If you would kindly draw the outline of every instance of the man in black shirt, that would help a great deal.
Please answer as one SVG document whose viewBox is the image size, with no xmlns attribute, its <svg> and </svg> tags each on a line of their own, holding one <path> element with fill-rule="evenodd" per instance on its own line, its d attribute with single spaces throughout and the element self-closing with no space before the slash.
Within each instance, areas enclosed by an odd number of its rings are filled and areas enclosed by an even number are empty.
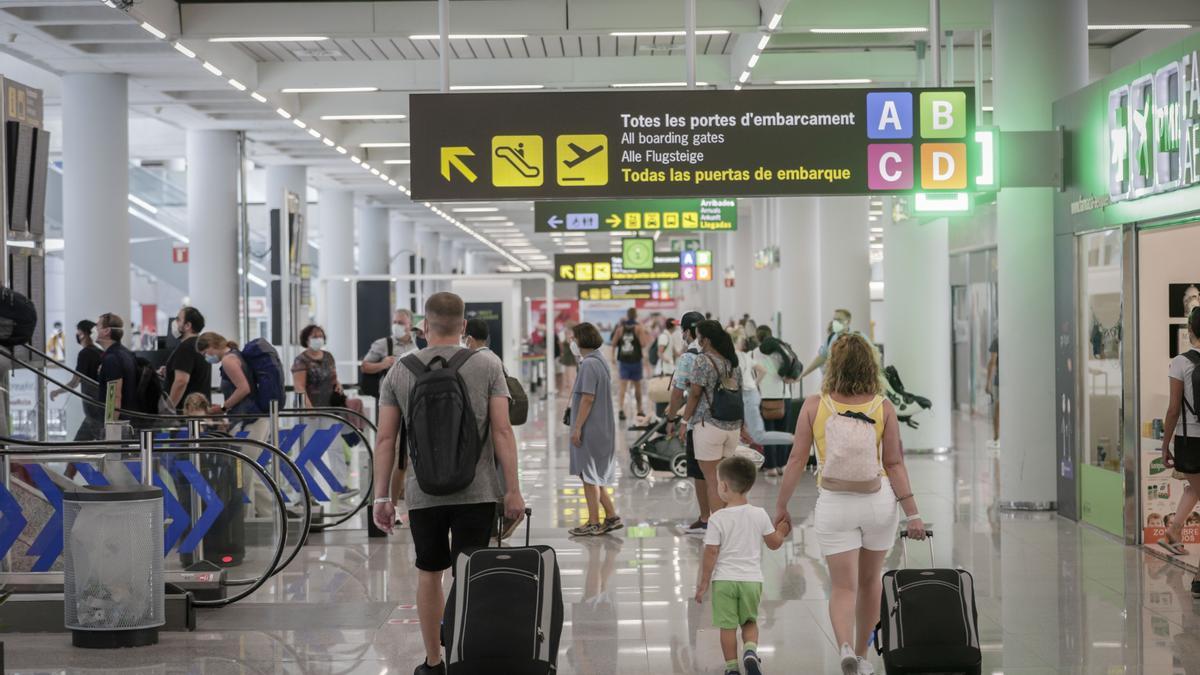
<svg viewBox="0 0 1200 675">
<path fill-rule="evenodd" d="M 134 354 L 122 345 L 121 341 L 124 336 L 124 324 L 121 316 L 111 313 L 100 315 L 97 325 L 98 342 L 104 352 L 98 374 L 99 388 L 102 396 L 106 395 L 108 383 L 112 381 L 119 381 L 117 408 L 139 411 L 137 396 L 137 366 Z"/>
<path fill-rule="evenodd" d="M 196 349 L 197 337 L 205 328 L 204 316 L 194 307 L 186 306 L 179 311 L 176 322 L 181 340 L 169 357 L 165 367 L 165 385 L 171 404 L 182 413 L 182 403 L 187 396 L 193 393 L 200 393 L 207 398 L 211 395 L 212 367 Z"/>
<path fill-rule="evenodd" d="M 84 418 L 74 438 L 75 441 L 99 440 L 103 439 L 103 405 L 97 384 L 103 353 L 95 344 L 92 337 L 92 331 L 96 326 L 95 322 L 85 319 L 77 323 L 75 339 L 80 346 L 75 367 L 76 373 L 66 386 L 71 389 L 79 386 L 82 394 L 89 400 L 83 403 Z M 51 399 L 55 399 L 67 390 L 59 389 L 51 393 Z M 94 400 L 100 403 L 89 403 Z"/>
</svg>

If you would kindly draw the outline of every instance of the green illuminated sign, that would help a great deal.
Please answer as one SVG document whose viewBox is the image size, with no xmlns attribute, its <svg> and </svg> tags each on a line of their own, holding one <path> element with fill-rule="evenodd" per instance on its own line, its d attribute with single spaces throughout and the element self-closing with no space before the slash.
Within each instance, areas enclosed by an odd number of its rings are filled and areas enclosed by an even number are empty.
<svg viewBox="0 0 1200 675">
<path fill-rule="evenodd" d="M 737 229 L 737 198 L 688 198 L 683 199 L 609 200 L 535 202 L 535 232 L 607 231 L 658 232 L 732 231 Z"/>
<path fill-rule="evenodd" d="M 622 240 L 622 264 L 624 268 L 635 270 L 649 270 L 654 268 L 654 238 L 643 238 L 627 237 Z"/>
</svg>

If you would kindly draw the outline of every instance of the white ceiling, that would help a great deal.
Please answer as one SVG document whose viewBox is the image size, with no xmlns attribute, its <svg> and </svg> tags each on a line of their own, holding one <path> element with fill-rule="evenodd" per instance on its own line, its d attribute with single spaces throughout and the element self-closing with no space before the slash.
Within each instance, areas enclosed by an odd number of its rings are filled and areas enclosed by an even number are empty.
<svg viewBox="0 0 1200 675">
<path fill-rule="evenodd" d="M 407 93 L 440 89 L 438 42 L 412 36 L 437 34 L 437 3 L 431 0 L 383 0 L 375 2 L 176 2 L 172 0 L 139 0 L 127 11 L 107 6 L 99 0 L 0 0 L 0 65 L 6 75 L 45 89 L 49 119 L 60 117 L 58 76 L 72 71 L 129 73 L 131 118 L 148 120 L 153 129 L 223 128 L 247 131 L 252 159 L 258 164 L 305 163 L 313 184 L 348 186 L 376 202 L 409 210 L 416 220 L 464 234 L 422 204 L 412 204 L 404 193 L 348 160 L 354 153 L 404 186 L 408 181 L 408 166 L 383 163 L 408 158 L 408 148 L 361 148 L 361 143 L 409 141 L 407 121 L 332 121 L 321 116 L 372 113 L 407 114 Z M 450 7 L 450 33 L 521 36 L 451 40 L 451 85 L 537 84 L 550 90 L 603 89 L 615 83 L 685 80 L 684 39 L 680 36 L 619 36 L 612 33 L 682 30 L 684 4 L 679 0 L 454 0 Z M 909 85 L 919 81 L 916 41 L 929 39 L 927 34 L 837 35 L 812 33 L 821 28 L 925 26 L 929 0 L 697 0 L 698 30 L 714 33 L 697 37 L 697 78 L 715 88 L 732 88 L 764 33 L 773 35 L 752 73 L 749 86 L 771 86 L 778 79 L 857 77 L 883 84 Z M 1200 25 L 1198 0 L 1090 0 L 1090 23 L 1177 22 Z M 977 29 L 990 44 L 990 0 L 949 0 L 943 3 L 942 28 L 955 31 L 955 81 L 973 83 L 971 43 Z M 549 254 L 562 248 L 547 235 L 533 235 L 530 203 L 505 203 L 483 216 L 506 216 L 529 242 Z M 1092 31 L 1094 52 L 1122 44 L 1137 31 Z M 137 151 L 156 160 L 178 157 L 181 141 L 142 144 Z M 329 39 L 255 43 L 209 42 L 213 38 L 233 36 L 325 37 Z M 442 208 L 489 238 L 510 241 L 497 221 L 467 221 L 448 206 Z M 343 155 L 275 113 L 281 107 L 348 152 Z M 286 87 L 377 87 L 370 93 L 282 93 Z M 609 237 L 590 234 L 592 248 L 606 248 Z M 1161 31 L 1163 46 L 1179 38 L 1178 31 Z M 141 27 L 143 20 L 167 35 L 162 40 Z M 776 11 L 784 16 L 775 32 L 766 28 Z M 174 48 L 175 41 L 197 54 L 193 60 Z M 223 72 L 219 78 L 201 66 L 205 60 Z M 245 84 L 247 92 L 233 88 L 229 78 Z M 258 91 L 268 102 L 252 100 L 249 91 Z"/>
</svg>

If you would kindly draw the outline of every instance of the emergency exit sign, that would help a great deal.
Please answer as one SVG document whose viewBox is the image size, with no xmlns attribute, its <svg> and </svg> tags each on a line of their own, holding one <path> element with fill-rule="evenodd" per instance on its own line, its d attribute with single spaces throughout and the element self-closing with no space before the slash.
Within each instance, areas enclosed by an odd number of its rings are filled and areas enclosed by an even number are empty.
<svg viewBox="0 0 1200 675">
<path fill-rule="evenodd" d="M 172 259 L 175 264 L 187 264 L 189 261 L 189 247 L 185 245 L 175 245 L 172 249 Z"/>
</svg>

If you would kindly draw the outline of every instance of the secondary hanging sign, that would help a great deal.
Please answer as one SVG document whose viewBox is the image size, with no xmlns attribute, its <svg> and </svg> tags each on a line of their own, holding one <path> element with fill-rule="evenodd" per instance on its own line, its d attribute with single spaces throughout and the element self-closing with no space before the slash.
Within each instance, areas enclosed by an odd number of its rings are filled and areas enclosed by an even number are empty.
<svg viewBox="0 0 1200 675">
<path fill-rule="evenodd" d="M 636 254 L 633 260 L 629 260 L 631 251 L 616 254 L 600 253 L 556 254 L 554 258 L 557 280 L 568 282 L 603 283 L 619 281 L 672 281 L 681 279 L 682 274 L 680 254 L 664 253 L 653 253 L 645 265 L 637 264 L 641 262 Z"/>
<path fill-rule="evenodd" d="M 693 231 L 736 231 L 737 221 L 737 200 L 733 198 L 710 198 L 705 199 L 609 200 L 591 201 L 535 202 L 535 232 L 593 231 L 639 231 L 644 230 Z"/>
<path fill-rule="evenodd" d="M 943 88 L 933 89 L 724 90 L 453 94 L 411 94 L 412 197 L 425 200 L 566 199 L 807 195 L 971 191 L 978 168 L 974 147 L 973 90 Z"/>
</svg>

